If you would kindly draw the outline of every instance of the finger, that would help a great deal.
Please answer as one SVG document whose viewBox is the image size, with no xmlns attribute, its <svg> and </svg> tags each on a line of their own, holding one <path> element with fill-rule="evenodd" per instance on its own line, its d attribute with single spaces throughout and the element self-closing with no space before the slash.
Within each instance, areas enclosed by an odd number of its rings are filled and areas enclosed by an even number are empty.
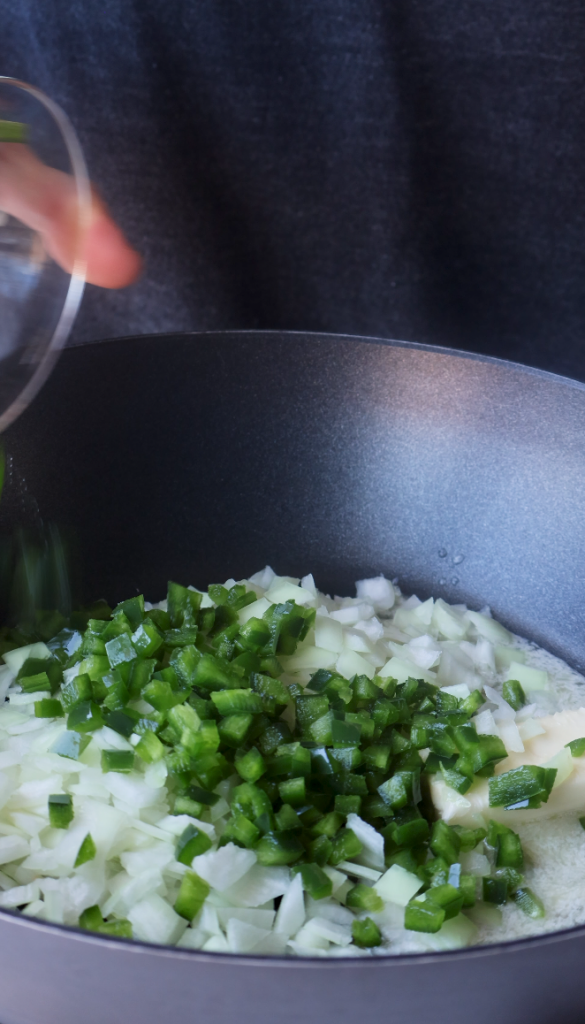
<svg viewBox="0 0 585 1024">
<path fill-rule="evenodd" d="M 106 288 L 121 288 L 135 280 L 141 271 L 141 259 L 126 240 L 97 194 L 93 191 L 91 209 L 85 225 L 80 226 L 75 186 L 72 177 L 45 165 L 24 145 L 4 143 L 0 145 L 0 209 L 16 217 L 40 234 L 48 253 L 70 273 L 73 269 L 76 257 L 86 261 L 86 277 L 89 282 Z"/>
</svg>

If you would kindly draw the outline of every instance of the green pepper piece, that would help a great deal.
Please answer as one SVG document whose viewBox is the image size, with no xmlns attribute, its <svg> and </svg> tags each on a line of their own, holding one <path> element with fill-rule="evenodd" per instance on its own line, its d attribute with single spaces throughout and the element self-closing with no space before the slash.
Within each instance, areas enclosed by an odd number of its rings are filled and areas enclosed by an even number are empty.
<svg viewBox="0 0 585 1024">
<path fill-rule="evenodd" d="M 503 683 L 502 692 L 503 698 L 515 711 L 519 711 L 521 707 L 526 704 L 526 697 L 523 689 L 519 681 L 515 680 L 509 680 Z"/>
<path fill-rule="evenodd" d="M 569 742 L 565 745 L 569 750 L 573 757 L 581 757 L 585 752 L 585 738 L 579 738 Z"/>
<path fill-rule="evenodd" d="M 72 797 L 67 794 L 54 794 L 49 796 L 48 801 L 48 805 L 49 821 L 52 828 L 67 829 L 74 816 Z"/>
<path fill-rule="evenodd" d="M 35 717 L 40 718 L 54 718 L 63 717 L 64 713 L 62 703 L 57 699 L 44 699 L 35 702 L 34 709 Z"/>
<path fill-rule="evenodd" d="M 205 852 L 211 848 L 212 843 L 207 834 L 200 829 L 193 825 L 189 824 L 178 839 L 175 850 L 175 855 L 177 860 L 189 867 L 195 857 Z"/>
<path fill-rule="evenodd" d="M 333 848 L 328 862 L 334 866 L 346 860 L 350 860 L 358 856 L 362 851 L 363 847 L 361 842 L 355 834 L 347 828 L 343 828 L 338 832 L 333 841 Z"/>
<path fill-rule="evenodd" d="M 23 692 L 27 693 L 40 692 L 50 692 L 51 686 L 49 678 L 46 672 L 41 672 L 36 675 L 25 677 L 20 680 Z"/>
<path fill-rule="evenodd" d="M 149 730 L 143 733 L 140 740 L 135 748 L 135 752 L 147 763 L 154 763 L 162 759 L 166 753 L 166 749 L 155 733 Z"/>
<path fill-rule="evenodd" d="M 288 779 L 278 784 L 278 791 L 283 803 L 287 803 L 295 808 L 304 806 L 306 802 L 306 784 L 305 777 L 296 777 L 298 778 Z"/>
<path fill-rule="evenodd" d="M 384 902 L 373 887 L 368 886 L 362 883 L 358 883 L 348 891 L 345 900 L 347 906 L 352 909 L 375 913 L 382 911 L 384 907 Z"/>
<path fill-rule="evenodd" d="M 172 628 L 180 628 L 185 624 L 190 625 L 196 621 L 196 616 L 200 608 L 202 596 L 199 592 L 191 590 L 169 580 L 167 594 L 167 609 Z"/>
<path fill-rule="evenodd" d="M 131 922 L 126 919 L 116 919 L 116 920 L 105 922 L 100 926 L 98 930 L 100 934 L 117 938 L 132 939 L 133 937 Z"/>
<path fill-rule="evenodd" d="M 427 900 L 416 899 L 409 902 L 405 908 L 404 925 L 405 929 L 427 933 L 435 933 L 439 931 L 445 920 L 445 913 L 444 909 Z"/>
<path fill-rule="evenodd" d="M 269 798 L 265 792 L 256 785 L 249 783 L 245 783 L 234 788 L 231 795 L 231 806 L 233 811 L 241 813 L 254 822 L 264 813 L 270 813 L 273 809 Z"/>
<path fill-rule="evenodd" d="M 192 921 L 197 916 L 209 894 L 209 885 L 194 871 L 185 871 L 181 880 L 180 886 L 174 907 L 176 913 L 187 921 Z"/>
<path fill-rule="evenodd" d="M 303 889 L 315 900 L 325 899 L 332 895 L 332 881 L 321 868 L 316 863 L 310 864 L 302 864 L 292 868 L 292 875 L 300 873 L 302 879 Z"/>
<path fill-rule="evenodd" d="M 135 756 L 133 751 L 110 749 L 112 750 L 104 749 L 101 753 L 101 768 L 103 772 L 112 772 L 129 773 L 134 767 Z"/>
<path fill-rule="evenodd" d="M 458 859 L 461 847 L 461 841 L 458 834 L 453 827 L 449 826 L 443 820 L 439 820 L 433 823 L 430 843 L 430 847 L 435 856 L 441 857 L 449 864 L 455 863 Z"/>
<path fill-rule="evenodd" d="M 263 708 L 262 699 L 258 694 L 246 689 L 231 689 L 227 690 L 220 690 L 211 692 L 211 698 L 217 709 L 222 716 L 228 716 L 234 714 L 257 714 L 262 712 Z"/>
<path fill-rule="evenodd" d="M 492 903 L 496 905 L 502 905 L 507 902 L 508 896 L 508 886 L 506 878 L 495 878 L 483 877 L 482 882 L 483 900 L 488 903 Z"/>
<path fill-rule="evenodd" d="M 88 833 L 82 842 L 73 866 L 76 868 L 94 859 L 96 855 L 96 846 L 90 833 Z"/>
<path fill-rule="evenodd" d="M 122 633 L 122 634 L 110 640 L 105 644 L 106 652 L 110 667 L 113 668 L 126 662 L 130 662 L 135 658 L 137 653 L 128 634 Z"/>
<path fill-rule="evenodd" d="M 445 920 L 448 920 L 458 915 L 462 908 L 463 904 L 463 893 L 451 884 L 447 882 L 433 887 L 426 893 L 426 902 L 430 901 L 435 905 L 441 908 L 445 911 Z"/>
<path fill-rule="evenodd" d="M 382 944 L 382 938 L 381 933 L 378 927 L 369 916 L 361 920 L 356 919 L 352 923 L 352 936 L 354 944 L 360 948 L 369 948 L 378 946 Z"/>
<path fill-rule="evenodd" d="M 322 818 L 312 827 L 311 832 L 312 836 L 324 835 L 331 839 L 338 833 L 343 824 L 343 815 L 336 811 L 331 811 Z"/>
<path fill-rule="evenodd" d="M 264 759 L 256 747 L 252 747 L 251 749 L 241 756 L 236 755 L 234 763 L 237 772 L 244 781 L 252 783 L 256 782 L 266 771 L 266 765 Z"/>
<path fill-rule="evenodd" d="M 67 729 L 82 733 L 88 733 L 96 730 L 100 728 L 104 725 L 104 720 L 99 706 L 94 701 L 84 701 L 75 705 L 69 713 L 67 721 Z"/>
<path fill-rule="evenodd" d="M 544 918 L 545 914 L 545 909 L 541 900 L 527 887 L 521 887 L 516 890 L 512 897 L 519 908 L 528 916 L 534 919 Z"/>
<path fill-rule="evenodd" d="M 336 794 L 334 802 L 334 810 L 343 816 L 346 816 L 351 813 L 359 814 L 360 812 L 362 798 L 358 795 L 350 795 Z"/>
<path fill-rule="evenodd" d="M 293 863 L 304 853 L 304 848 L 301 842 L 289 831 L 266 832 L 259 841 L 255 848 L 256 855 L 259 863 L 265 866 L 276 865 L 285 865 Z"/>
<path fill-rule="evenodd" d="M 510 807 L 521 806 L 537 807 L 548 800 L 557 771 L 556 769 L 546 769 L 540 766 L 526 764 L 494 777 L 489 780 L 489 805 Z"/>
<path fill-rule="evenodd" d="M 79 917 L 79 927 L 85 930 L 98 931 L 104 923 L 102 914 L 98 905 L 95 905 L 84 910 Z"/>
</svg>

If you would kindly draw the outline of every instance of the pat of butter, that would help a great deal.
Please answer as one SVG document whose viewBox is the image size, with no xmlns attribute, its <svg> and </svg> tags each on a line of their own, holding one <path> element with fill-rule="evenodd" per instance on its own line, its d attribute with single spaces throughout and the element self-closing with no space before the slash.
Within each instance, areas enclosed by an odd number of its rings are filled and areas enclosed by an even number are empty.
<svg viewBox="0 0 585 1024">
<path fill-rule="evenodd" d="M 431 776 L 431 796 L 438 813 L 452 824 L 459 824 L 474 827 L 480 815 L 486 820 L 492 819 L 511 826 L 571 812 L 582 813 L 585 806 L 585 756 L 572 759 L 574 769 L 553 790 L 547 802 L 536 808 L 528 808 L 512 810 L 489 806 L 488 780 L 479 780 L 464 794 L 465 803 L 452 800 L 452 793 L 439 776 Z M 547 765 L 573 740 L 585 737 L 585 707 L 577 710 L 562 711 L 538 720 L 545 732 L 524 741 L 525 749 L 523 753 L 512 753 L 496 765 L 495 771 L 497 776 L 524 764 Z"/>
</svg>

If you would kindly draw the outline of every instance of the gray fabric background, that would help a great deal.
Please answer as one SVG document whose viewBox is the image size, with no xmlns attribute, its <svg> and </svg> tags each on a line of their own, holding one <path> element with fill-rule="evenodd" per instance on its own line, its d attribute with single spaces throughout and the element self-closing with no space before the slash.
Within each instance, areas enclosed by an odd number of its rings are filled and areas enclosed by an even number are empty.
<svg viewBox="0 0 585 1024">
<path fill-rule="evenodd" d="M 134 287 L 112 294 L 89 288 L 73 334 L 77 341 L 138 332 L 233 328 L 290 328 L 392 336 L 489 352 L 585 379 L 585 137 L 585 8 L 572 0 L 187 0 L 0 0 L 0 72 L 36 83 L 63 105 L 77 128 L 94 179 L 119 222 L 146 259 L 145 275 Z"/>
</svg>

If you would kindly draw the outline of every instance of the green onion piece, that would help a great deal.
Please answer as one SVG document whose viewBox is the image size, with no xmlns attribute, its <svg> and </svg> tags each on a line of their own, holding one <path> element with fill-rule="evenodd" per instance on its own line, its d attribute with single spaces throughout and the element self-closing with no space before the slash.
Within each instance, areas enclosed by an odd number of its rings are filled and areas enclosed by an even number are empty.
<svg viewBox="0 0 585 1024">
<path fill-rule="evenodd" d="M 502 694 L 504 699 L 515 711 L 519 711 L 526 703 L 526 697 L 523 689 L 519 681 L 515 680 L 509 680 L 503 683 Z"/>
<path fill-rule="evenodd" d="M 73 804 L 72 797 L 67 794 L 54 794 L 49 796 L 48 803 L 49 821 L 52 828 L 67 829 L 74 817 Z"/>
<path fill-rule="evenodd" d="M 333 842 L 333 848 L 329 860 L 332 865 L 336 865 L 346 860 L 350 860 L 358 856 L 361 852 L 363 847 L 361 842 L 355 834 L 350 829 L 341 829 L 337 834 Z"/>
<path fill-rule="evenodd" d="M 578 738 L 566 744 L 566 746 L 570 751 L 571 755 L 574 757 L 581 757 L 585 752 L 585 738 Z"/>
<path fill-rule="evenodd" d="M 84 701 L 75 705 L 68 715 L 67 724 L 67 729 L 82 733 L 86 733 L 94 731 L 100 728 L 104 725 L 104 720 L 99 706 L 94 701 Z"/>
<path fill-rule="evenodd" d="M 435 933 L 439 931 L 445 920 L 445 911 L 440 907 L 427 900 L 416 899 L 409 902 L 405 908 L 404 921 L 404 929 L 427 933 Z"/>
<path fill-rule="evenodd" d="M 149 730 L 142 735 L 140 740 L 134 749 L 138 756 L 148 763 L 154 763 L 162 759 L 166 751 L 166 749 L 154 732 Z"/>
<path fill-rule="evenodd" d="M 300 865 L 292 869 L 292 874 L 300 873 L 302 878 L 303 888 L 314 900 L 318 900 L 328 898 L 332 892 L 332 881 L 316 863 Z"/>
<path fill-rule="evenodd" d="M 104 749 L 101 753 L 101 768 L 103 772 L 116 772 L 127 773 L 133 770 L 135 758 L 134 751 L 119 750 L 111 749 Z"/>
<path fill-rule="evenodd" d="M 289 831 L 267 832 L 259 841 L 255 849 L 259 863 L 265 866 L 276 865 L 283 865 L 294 863 L 304 852 L 304 848 L 300 841 Z"/>
<path fill-rule="evenodd" d="M 180 888 L 174 906 L 175 912 L 180 916 L 190 921 L 198 914 L 209 893 L 210 889 L 209 884 L 192 871 L 188 871 L 182 878 Z"/>
<path fill-rule="evenodd" d="M 519 908 L 528 916 L 534 919 L 544 918 L 545 914 L 545 910 L 542 901 L 527 887 L 521 887 L 514 892 L 512 897 Z"/>
<path fill-rule="evenodd" d="M 368 886 L 362 883 L 358 883 L 349 890 L 345 899 L 346 904 L 349 908 L 361 911 L 376 913 L 381 912 L 384 907 L 384 902 L 373 887 Z"/>
<path fill-rule="evenodd" d="M 35 717 L 40 718 L 54 718 L 63 717 L 64 713 L 62 703 L 57 699 L 51 699 L 47 698 L 36 702 L 35 701 L 34 708 Z"/>
<path fill-rule="evenodd" d="M 556 769 L 548 769 L 535 765 L 526 764 L 494 777 L 489 780 L 489 806 L 520 807 L 538 807 L 543 802 L 547 801 L 553 786 L 557 771 Z"/>
<path fill-rule="evenodd" d="M 75 868 L 94 859 L 96 855 L 96 846 L 90 833 L 88 833 L 83 840 L 78 852 L 74 865 Z"/>
<path fill-rule="evenodd" d="M 175 850 L 176 860 L 190 867 L 194 857 L 204 853 L 211 848 L 212 843 L 207 834 L 193 825 L 189 824 L 178 839 Z"/>
<path fill-rule="evenodd" d="M 102 914 L 98 905 L 93 905 L 82 912 L 79 918 L 79 927 L 83 929 L 94 931 L 99 931 L 104 923 Z"/>
<path fill-rule="evenodd" d="M 25 143 L 28 137 L 28 130 L 25 124 L 17 122 L 4 120 L 0 120 L 0 143 L 8 142 Z"/>
<path fill-rule="evenodd" d="M 378 946 L 382 943 L 382 937 L 378 927 L 371 918 L 367 917 L 362 920 L 354 920 L 352 923 L 352 936 L 354 944 L 361 948 L 368 948 Z"/>
</svg>

